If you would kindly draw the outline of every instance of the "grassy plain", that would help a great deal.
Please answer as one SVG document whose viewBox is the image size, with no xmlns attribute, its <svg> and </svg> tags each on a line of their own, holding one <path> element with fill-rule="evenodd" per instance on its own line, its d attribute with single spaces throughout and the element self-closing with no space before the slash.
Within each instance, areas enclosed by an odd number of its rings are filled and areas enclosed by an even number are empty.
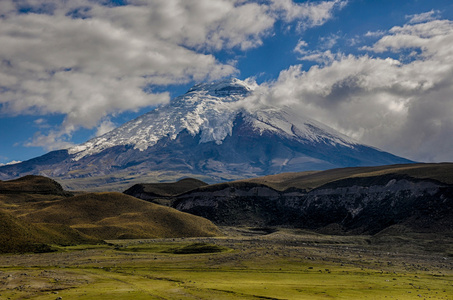
<svg viewBox="0 0 453 300">
<path fill-rule="evenodd" d="M 329 299 L 453 299 L 453 265 L 452 238 L 447 236 L 440 240 L 413 235 L 397 236 L 330 236 L 300 230 L 280 229 L 276 230 L 245 228 L 223 228 L 224 237 L 133 240 L 110 240 L 108 244 L 64 247 L 53 253 L 14 255 L 0 255 L 0 299 L 103 299 Z M 443 243 L 442 247 L 436 248 L 437 243 Z"/>
</svg>

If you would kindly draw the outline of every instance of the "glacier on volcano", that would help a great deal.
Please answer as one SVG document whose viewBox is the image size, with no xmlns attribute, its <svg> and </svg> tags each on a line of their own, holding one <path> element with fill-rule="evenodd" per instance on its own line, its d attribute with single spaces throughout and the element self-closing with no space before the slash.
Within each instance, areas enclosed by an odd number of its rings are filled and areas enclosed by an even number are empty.
<svg viewBox="0 0 453 300">
<path fill-rule="evenodd" d="M 213 141 L 217 144 L 221 144 L 226 137 L 232 134 L 235 119 L 241 113 L 245 116 L 245 120 L 249 123 L 261 134 L 265 131 L 270 131 L 288 138 L 299 139 L 312 142 L 318 142 L 322 140 L 333 145 L 340 144 L 352 148 L 357 142 L 316 121 L 295 113 L 289 108 L 279 108 L 267 105 L 256 111 L 251 111 L 241 104 L 253 91 L 255 86 L 237 79 L 229 79 L 217 82 L 197 85 L 190 89 L 187 93 L 172 100 L 168 105 L 157 108 L 101 136 L 69 149 L 69 153 L 75 155 L 73 159 L 78 160 L 86 156 L 98 153 L 108 148 L 120 145 L 133 145 L 134 149 L 145 150 L 149 147 L 155 145 L 161 138 L 168 137 L 174 140 L 182 130 L 186 130 L 193 136 L 200 134 L 200 143 L 205 143 Z"/>
<path fill-rule="evenodd" d="M 57 179 L 70 189 L 102 188 L 110 183 L 116 189 L 141 179 L 150 182 L 175 180 L 187 177 L 194 177 L 210 183 L 282 173 L 330 169 L 334 168 L 411 163 L 411 161 L 360 143 L 323 124 L 287 107 L 277 107 L 260 100 L 260 90 L 256 84 L 235 79 L 196 85 L 186 93 L 173 99 L 168 103 L 130 121 L 103 135 L 71 148 L 54 151 L 33 159 L 9 166 L 0 166 L 0 181 L 31 174 L 42 175 Z"/>
</svg>

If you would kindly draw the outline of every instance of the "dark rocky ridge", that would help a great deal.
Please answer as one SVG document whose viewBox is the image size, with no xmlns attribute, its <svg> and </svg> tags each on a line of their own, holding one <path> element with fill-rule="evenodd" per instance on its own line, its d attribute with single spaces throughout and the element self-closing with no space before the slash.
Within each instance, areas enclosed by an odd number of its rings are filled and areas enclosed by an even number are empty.
<svg viewBox="0 0 453 300">
<path fill-rule="evenodd" d="M 179 210 L 197 215 L 204 216 L 219 225 L 228 225 L 239 226 L 243 225 L 252 226 L 272 226 L 292 224 L 298 226 L 297 214 L 289 204 L 296 202 L 305 194 L 303 190 L 293 190 L 286 192 L 277 191 L 263 184 L 249 183 L 234 183 L 226 184 L 218 184 L 200 188 L 178 196 L 174 201 L 172 206 Z"/>
<path fill-rule="evenodd" d="M 360 234 L 364 233 L 375 234 L 393 225 L 402 225 L 418 232 L 453 231 L 453 186 L 430 179 L 421 179 L 399 174 L 387 174 L 380 176 L 349 178 L 331 182 L 309 191 L 295 188 L 279 191 L 263 184 L 246 182 L 214 185 L 197 189 L 176 197 L 173 206 L 179 210 L 202 216 L 211 220 L 218 225 L 277 226 L 286 226 L 312 229 L 328 232 L 333 230 L 337 232 Z"/>
</svg>

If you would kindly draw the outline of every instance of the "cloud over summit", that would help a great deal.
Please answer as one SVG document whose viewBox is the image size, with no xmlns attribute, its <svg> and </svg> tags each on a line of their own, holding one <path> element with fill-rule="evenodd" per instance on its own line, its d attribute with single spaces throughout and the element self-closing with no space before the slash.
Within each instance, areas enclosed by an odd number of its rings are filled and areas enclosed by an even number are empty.
<svg viewBox="0 0 453 300">
<path fill-rule="evenodd" d="M 447 0 L 435 1 L 415 1 L 403 0 L 395 7 L 391 2 L 331 0 L 130 0 L 124 1 L 94 0 L 1 0 L 0 8 L 0 115 L 8 117 L 32 117 L 28 131 L 40 130 L 10 143 L 43 147 L 47 150 L 66 147 L 75 142 L 77 134 L 102 134 L 124 120 L 118 117 L 167 103 L 175 89 L 191 84 L 235 76 L 242 78 L 255 75 L 257 81 L 267 79 L 243 105 L 251 109 L 262 102 L 277 105 L 287 105 L 360 141 L 414 160 L 425 161 L 452 160 L 453 142 L 449 137 L 453 131 L 453 36 L 452 7 Z M 2 161 L 23 160 L 27 157 L 8 157 Z M 380 11 L 392 9 L 392 14 L 383 16 Z"/>
<path fill-rule="evenodd" d="M 154 92 L 158 87 L 195 81 L 212 80 L 238 74 L 238 70 L 234 66 L 218 60 L 215 55 L 216 51 L 235 49 L 242 51 L 261 46 L 263 38 L 271 34 L 276 20 L 291 22 L 295 20 L 306 27 L 317 26 L 328 20 L 334 8 L 342 5 L 343 1 L 328 1 L 307 5 L 296 4 L 291 1 L 196 0 L 179 0 L 127 1 L 126 5 L 115 6 L 105 1 L 78 0 L 74 1 L 42 0 L 17 1 L 3 0 L 0 4 L 0 106 L 2 113 L 11 115 L 30 114 L 61 114 L 65 116 L 63 123 L 45 135 L 38 133 L 29 145 L 41 146 L 50 149 L 60 147 L 69 142 L 72 134 L 81 127 L 87 128 L 100 127 L 98 132 L 104 132 L 109 115 L 169 102 L 169 93 Z"/>
<path fill-rule="evenodd" d="M 451 160 L 453 141 L 445 138 L 453 132 L 453 46 L 453 22 L 446 20 L 434 20 L 415 24 L 412 19 L 410 24 L 394 27 L 382 35 L 375 44 L 360 48 L 368 53 L 360 54 L 331 53 L 331 51 L 317 52 L 314 60 L 323 56 L 330 59 L 323 61 L 325 65 L 315 65 L 307 71 L 303 70 L 301 65 L 295 65 L 281 72 L 279 78 L 267 87 L 267 91 L 262 92 L 265 101 L 280 105 L 290 105 L 310 116 L 340 131 L 361 141 L 415 160 L 426 161 L 440 161 Z M 307 44 L 301 40 L 295 50 L 302 54 Z M 438 148 L 433 152 L 433 144 Z"/>
</svg>

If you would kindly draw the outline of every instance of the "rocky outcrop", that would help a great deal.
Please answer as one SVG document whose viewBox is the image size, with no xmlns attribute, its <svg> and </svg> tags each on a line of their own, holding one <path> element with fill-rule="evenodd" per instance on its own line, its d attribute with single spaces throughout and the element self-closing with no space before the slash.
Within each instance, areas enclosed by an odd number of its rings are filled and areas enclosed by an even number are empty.
<svg viewBox="0 0 453 300">
<path fill-rule="evenodd" d="M 402 224 L 418 231 L 453 230 L 453 186 L 428 179 L 418 179 L 403 175 L 389 174 L 382 176 L 349 178 L 328 183 L 310 191 L 301 190 L 293 188 L 285 191 L 278 191 L 262 184 L 242 183 L 221 184 L 198 189 L 179 196 L 172 205 L 179 210 L 206 217 L 218 225 L 281 226 L 299 227 L 322 230 L 326 228 L 339 228 L 345 232 L 374 234 L 394 224 Z"/>
<path fill-rule="evenodd" d="M 253 225 L 251 226 L 290 224 L 297 222 L 295 214 L 291 204 L 297 202 L 306 193 L 302 190 L 292 190 L 288 192 L 281 192 L 262 184 L 246 183 L 239 183 L 229 184 L 221 184 L 213 185 L 186 193 L 177 197 L 173 205 L 176 209 L 205 217 L 219 225 Z"/>
<path fill-rule="evenodd" d="M 448 221 L 445 227 L 450 228 L 453 223 L 444 218 L 452 214 L 453 202 L 453 190 L 450 186 L 430 180 L 415 179 L 405 176 L 388 175 L 379 177 L 363 178 L 351 178 L 328 184 L 312 191 L 305 196 L 300 207 L 306 217 L 304 226 L 312 228 L 320 228 L 333 223 L 340 224 L 345 230 L 360 233 L 376 233 L 391 225 L 398 224 L 404 224 L 418 230 L 431 230 L 441 222 Z"/>
</svg>

